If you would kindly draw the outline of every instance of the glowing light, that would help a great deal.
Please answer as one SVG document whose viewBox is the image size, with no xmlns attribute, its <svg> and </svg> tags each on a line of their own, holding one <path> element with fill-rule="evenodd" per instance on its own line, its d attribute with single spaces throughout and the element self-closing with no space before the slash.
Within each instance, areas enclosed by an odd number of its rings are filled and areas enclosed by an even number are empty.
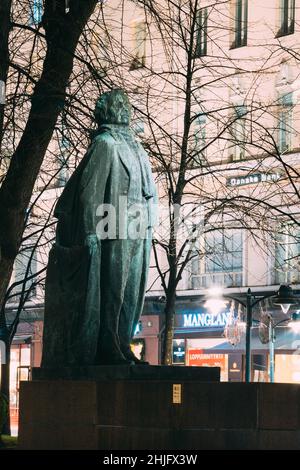
<svg viewBox="0 0 300 470">
<path fill-rule="evenodd" d="M 217 286 L 212 286 L 214 287 L 209 288 L 207 297 L 208 296 L 210 298 L 218 298 L 222 297 L 223 293 L 223 289 L 222 288 Z"/>
<path fill-rule="evenodd" d="M 287 314 L 290 308 L 291 304 L 280 304 L 282 311 L 284 314 Z"/>
<path fill-rule="evenodd" d="M 216 298 L 210 298 L 205 302 L 204 307 L 208 309 L 211 313 L 216 314 L 220 313 L 222 310 L 226 308 L 227 302 L 223 300 Z"/>
</svg>

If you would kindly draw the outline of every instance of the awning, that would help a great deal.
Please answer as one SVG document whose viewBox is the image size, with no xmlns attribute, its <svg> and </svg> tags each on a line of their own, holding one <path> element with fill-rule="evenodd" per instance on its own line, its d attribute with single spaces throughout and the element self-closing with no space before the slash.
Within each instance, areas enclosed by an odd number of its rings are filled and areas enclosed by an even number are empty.
<svg viewBox="0 0 300 470">
<path fill-rule="evenodd" d="M 300 334 L 287 327 L 280 327 L 276 329 L 275 351 L 280 352 L 280 351 L 284 352 L 300 350 Z M 207 343 L 208 339 L 199 340 L 200 348 L 204 350 L 204 352 L 215 352 L 224 353 L 245 352 L 245 337 L 243 337 L 240 343 L 233 347 L 225 338 L 213 339 L 214 343 Z M 269 351 L 269 344 L 263 344 L 258 337 L 258 329 L 253 327 L 251 335 L 251 350 L 254 354 L 256 352 Z M 201 341 L 203 346 L 201 348 Z"/>
<path fill-rule="evenodd" d="M 30 343 L 32 339 L 32 335 L 15 335 L 12 342 L 13 345 L 22 344 L 26 344 Z"/>
</svg>

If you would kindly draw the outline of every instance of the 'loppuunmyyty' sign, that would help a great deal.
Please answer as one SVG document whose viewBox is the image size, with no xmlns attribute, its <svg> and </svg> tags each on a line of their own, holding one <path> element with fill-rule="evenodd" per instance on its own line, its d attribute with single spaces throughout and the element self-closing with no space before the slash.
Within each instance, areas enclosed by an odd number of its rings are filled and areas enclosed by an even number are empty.
<svg viewBox="0 0 300 470">
<path fill-rule="evenodd" d="M 234 187 L 243 186 L 253 184 L 261 183 L 265 182 L 269 182 L 273 183 L 279 181 L 282 176 L 283 175 L 279 172 L 272 172 L 274 173 L 266 172 L 260 172 L 258 173 L 250 174 L 246 176 L 236 176 L 228 178 L 227 177 L 226 184 L 227 186 Z"/>
</svg>

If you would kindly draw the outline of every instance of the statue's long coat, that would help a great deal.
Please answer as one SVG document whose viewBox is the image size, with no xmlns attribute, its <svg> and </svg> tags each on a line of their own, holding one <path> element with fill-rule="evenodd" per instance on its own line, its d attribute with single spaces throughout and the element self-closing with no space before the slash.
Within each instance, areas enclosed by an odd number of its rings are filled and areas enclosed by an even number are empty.
<svg viewBox="0 0 300 470">
<path fill-rule="evenodd" d="M 127 196 L 129 202 L 137 202 L 142 196 L 147 214 L 149 227 L 153 226 L 155 210 L 156 193 L 148 157 L 140 144 L 136 142 L 128 128 L 117 125 L 105 125 L 90 146 L 86 154 L 67 184 L 55 208 L 55 215 L 58 219 L 56 242 L 50 252 L 46 281 L 44 335 L 43 343 L 44 347 L 42 365 L 49 366 L 72 364 L 80 365 L 93 364 L 96 352 L 101 318 L 100 310 L 101 278 L 101 242 L 96 234 L 96 228 L 99 218 L 96 214 L 98 206 L 104 203 L 113 205 L 118 213 L 120 195 Z M 141 176 L 138 184 L 137 175 Z M 116 238 L 119 229 L 117 224 Z"/>
</svg>

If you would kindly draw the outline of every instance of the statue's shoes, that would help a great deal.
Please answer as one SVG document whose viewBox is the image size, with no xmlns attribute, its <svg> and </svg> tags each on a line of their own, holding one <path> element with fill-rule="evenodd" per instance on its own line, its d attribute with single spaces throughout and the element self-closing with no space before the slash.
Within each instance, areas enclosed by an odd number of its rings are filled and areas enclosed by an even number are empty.
<svg viewBox="0 0 300 470">
<path fill-rule="evenodd" d="M 101 358 L 98 362 L 97 360 L 97 365 L 128 365 L 134 365 L 134 363 L 132 360 L 125 358 L 120 358 L 108 357 L 106 358 Z"/>
<path fill-rule="evenodd" d="M 132 355 L 135 357 L 131 357 L 125 356 L 127 359 L 131 359 L 134 363 L 136 365 L 149 365 L 149 362 L 141 360 L 134 356 L 134 354 Z"/>
</svg>

